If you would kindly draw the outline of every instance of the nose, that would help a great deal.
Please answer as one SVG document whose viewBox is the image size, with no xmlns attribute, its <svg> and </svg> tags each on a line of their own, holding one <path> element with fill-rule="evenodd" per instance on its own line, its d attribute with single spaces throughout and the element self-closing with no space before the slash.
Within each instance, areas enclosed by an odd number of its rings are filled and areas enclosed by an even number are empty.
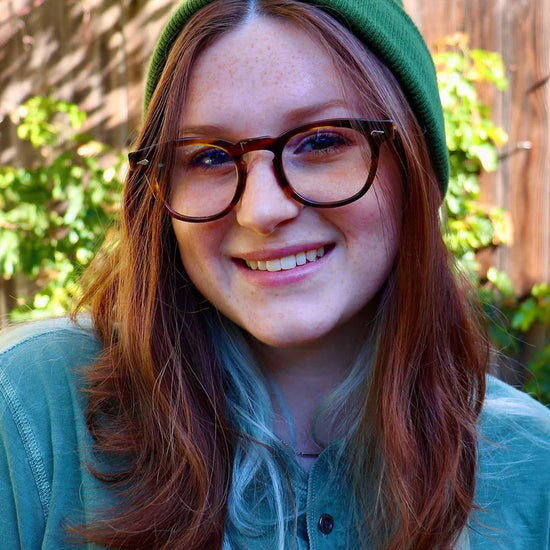
<svg viewBox="0 0 550 550">
<path fill-rule="evenodd" d="M 266 151 L 245 154 L 244 160 L 247 167 L 246 184 L 243 194 L 235 208 L 237 221 L 241 226 L 252 230 L 261 235 L 269 235 L 280 225 L 297 217 L 303 208 L 301 204 L 289 197 L 279 185 L 272 161 L 273 154 Z"/>
</svg>

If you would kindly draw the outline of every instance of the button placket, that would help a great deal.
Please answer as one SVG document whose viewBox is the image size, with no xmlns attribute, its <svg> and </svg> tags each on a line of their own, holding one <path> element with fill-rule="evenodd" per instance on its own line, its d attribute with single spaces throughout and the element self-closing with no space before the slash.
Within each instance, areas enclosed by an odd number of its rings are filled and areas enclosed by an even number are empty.
<svg viewBox="0 0 550 550">
<path fill-rule="evenodd" d="M 310 471 L 308 482 L 307 507 L 307 523 L 310 546 L 310 550 L 342 550 L 347 547 L 345 533 L 340 522 L 338 503 L 341 499 L 340 495 L 329 487 L 331 476 L 329 472 L 327 456 L 324 452 Z"/>
</svg>

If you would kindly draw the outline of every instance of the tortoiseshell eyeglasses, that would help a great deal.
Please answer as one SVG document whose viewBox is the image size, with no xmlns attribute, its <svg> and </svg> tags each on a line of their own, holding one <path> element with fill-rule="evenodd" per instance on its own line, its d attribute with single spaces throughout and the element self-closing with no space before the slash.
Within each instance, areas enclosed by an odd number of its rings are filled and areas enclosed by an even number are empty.
<svg viewBox="0 0 550 550">
<path fill-rule="evenodd" d="M 218 219 L 225 215 L 237 204 L 245 189 L 247 172 L 245 155 L 253 151 L 265 150 L 273 153 L 273 167 L 279 185 L 289 197 L 307 206 L 323 208 L 331 208 L 346 205 L 362 197 L 372 185 L 377 169 L 380 147 L 384 142 L 393 140 L 397 131 L 392 120 L 329 119 L 312 122 L 292 129 L 277 137 L 260 137 L 233 142 L 221 139 L 211 139 L 196 137 L 183 137 L 162 145 L 173 148 L 173 160 L 168 178 L 169 186 L 163 198 L 168 213 L 175 219 L 190 222 L 206 222 Z M 128 154 L 131 170 L 151 166 L 156 155 L 158 144 Z M 156 163 L 159 169 L 164 165 Z"/>
</svg>

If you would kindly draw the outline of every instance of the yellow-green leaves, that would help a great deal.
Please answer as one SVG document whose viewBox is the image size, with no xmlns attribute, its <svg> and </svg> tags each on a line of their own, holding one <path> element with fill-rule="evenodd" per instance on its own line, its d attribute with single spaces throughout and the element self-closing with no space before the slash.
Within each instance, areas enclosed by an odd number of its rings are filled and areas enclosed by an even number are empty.
<svg viewBox="0 0 550 550">
<path fill-rule="evenodd" d="M 17 298 L 21 307 L 12 313 L 12 317 L 23 318 L 65 313 L 72 297 L 79 292 L 77 281 L 81 270 L 90 262 L 98 248 L 118 206 L 121 185 L 116 177 L 124 158 L 118 153 L 111 152 L 107 160 L 102 157 L 109 153 L 107 146 L 78 133 L 87 116 L 76 105 L 46 97 L 33 97 L 15 110 L 11 117 L 17 124 L 18 137 L 27 141 L 41 153 L 31 167 L 3 166 L 0 170 L 0 276 L 8 280 L 20 274 L 34 282 L 37 291 L 33 296 Z"/>
</svg>

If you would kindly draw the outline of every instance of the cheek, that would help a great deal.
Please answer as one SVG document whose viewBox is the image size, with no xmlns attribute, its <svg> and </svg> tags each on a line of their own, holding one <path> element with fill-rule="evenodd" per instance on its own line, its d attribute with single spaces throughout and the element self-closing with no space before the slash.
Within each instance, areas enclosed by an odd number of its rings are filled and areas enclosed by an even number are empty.
<svg viewBox="0 0 550 550">
<path fill-rule="evenodd" d="M 342 220 L 348 227 L 348 234 L 356 240 L 370 241 L 372 247 L 379 245 L 391 246 L 400 236 L 402 213 L 400 200 L 385 189 L 378 188 L 369 190 L 370 194 L 364 204 L 358 204 L 356 208 L 352 208 L 353 204 L 342 210 Z"/>
<path fill-rule="evenodd" d="M 347 227 L 346 233 L 348 244 L 348 251 L 353 256 L 352 260 L 360 272 L 378 283 L 384 282 L 393 264 L 398 248 L 400 238 L 402 221 L 402 194 L 400 181 L 393 180 L 390 185 L 381 182 L 370 190 L 363 204 L 358 203 L 355 209 L 351 204 L 347 211 L 342 212 L 342 219 Z"/>
<path fill-rule="evenodd" d="M 187 224 L 183 222 L 173 221 L 173 228 L 181 258 L 184 268 L 194 284 L 199 288 L 200 282 L 212 269 L 212 264 L 215 260 L 216 256 L 216 244 L 215 235 L 212 235 L 207 229 L 197 224 Z"/>
<path fill-rule="evenodd" d="M 397 162 L 386 162 L 385 168 L 379 175 L 379 179 L 376 185 L 371 189 L 372 193 L 372 198 L 376 205 L 376 212 L 379 224 L 379 232 L 382 236 L 387 248 L 396 250 L 400 236 L 402 223 L 404 195 L 404 191 L 402 177 Z"/>
<path fill-rule="evenodd" d="M 378 237 L 381 247 L 393 258 L 398 248 L 401 233 L 402 219 L 402 206 L 400 200 L 395 200 L 394 196 L 384 197 L 384 191 L 379 193 L 378 200 L 380 207 L 378 214 Z"/>
<path fill-rule="evenodd" d="M 174 233 L 178 246 L 182 261 L 185 264 L 189 255 L 189 254 L 193 252 L 193 247 L 188 246 L 192 240 L 192 236 L 189 231 L 185 230 L 180 222 L 173 220 L 172 225 Z"/>
</svg>

